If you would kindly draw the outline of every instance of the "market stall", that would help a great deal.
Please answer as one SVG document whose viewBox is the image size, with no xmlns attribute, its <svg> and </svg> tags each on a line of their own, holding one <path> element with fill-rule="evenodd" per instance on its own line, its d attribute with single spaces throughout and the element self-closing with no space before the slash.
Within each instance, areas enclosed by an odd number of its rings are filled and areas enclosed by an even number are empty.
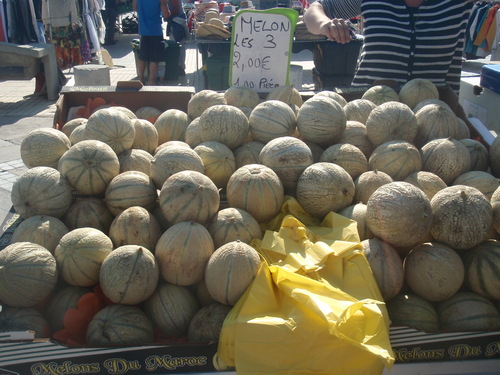
<svg viewBox="0 0 500 375">
<path fill-rule="evenodd" d="M 8 241 L 0 252 L 0 285 L 1 319 L 16 309 L 29 309 L 28 324 L 41 320 L 43 329 L 8 331 L 0 345 L 0 368 L 7 372 L 28 373 L 163 374 L 167 373 L 228 374 L 242 373 L 423 374 L 497 374 L 500 367 L 500 320 L 497 263 L 499 248 L 494 209 L 500 199 L 465 187 L 456 195 L 454 168 L 439 169 L 450 161 L 464 173 L 479 171 L 498 187 L 500 147 L 482 123 L 470 120 L 449 87 L 416 81 L 375 92 L 372 87 L 338 87 L 327 92 L 301 92 L 289 84 L 288 63 L 275 64 L 271 74 L 244 76 L 245 70 L 230 73 L 247 84 L 197 92 L 191 87 L 144 87 L 138 82 L 121 82 L 115 87 L 66 87 L 58 100 L 53 129 L 27 135 L 23 143 L 23 160 L 30 169 L 13 186 L 12 202 L 17 214 L 16 229 L 32 224 L 25 232 L 11 233 L 26 241 Z M 364 124 L 372 133 L 374 121 L 388 127 L 372 134 L 367 149 L 367 134 L 346 137 L 348 108 L 363 98 L 373 103 L 373 117 L 365 113 Z M 446 118 L 445 156 L 426 167 L 416 162 L 425 145 L 443 137 L 433 134 L 436 112 Z M 411 174 L 426 171 L 437 175 L 443 181 L 435 195 L 451 204 L 433 207 L 429 189 L 405 181 Z M 289 55 L 297 43 L 291 39 L 285 15 L 282 39 L 290 40 L 287 52 L 277 57 L 251 50 L 239 64 L 262 62 Z M 392 178 L 362 198 L 358 178 L 365 172 L 381 175 L 382 171 Z M 431 98 L 433 103 L 424 126 L 430 131 L 417 136 L 415 106 Z M 261 148 L 236 168 L 237 149 L 250 143 L 260 143 Z M 374 101 L 381 95 L 401 101 L 395 117 Z M 346 161 L 327 154 L 342 144 L 352 145 Z M 43 235 L 43 246 L 25 240 L 35 233 L 46 234 L 49 226 L 51 236 Z M 485 168 L 473 169 L 467 143 Z M 364 205 L 371 218 L 355 215 L 354 206 Z M 491 267 L 474 267 L 490 256 Z M 254 85 L 274 79 L 277 87 Z M 355 107 L 356 118 L 361 122 L 363 109 Z M 440 216 L 439 227 L 433 227 L 432 216 Z M 138 162 L 127 171 L 119 170 L 132 161 Z M 426 90 L 410 89 L 416 83 L 425 85 Z M 51 145 L 39 153 L 41 140 Z M 135 149 L 143 160 L 129 158 Z M 37 257 L 20 257 L 28 250 Z M 68 303 L 66 290 L 75 291 Z M 437 148 L 425 155 L 439 155 Z M 50 321 L 50 335 L 43 319 Z M 42 319 L 31 310 L 43 311 Z M 250 117 L 242 111 L 251 108 Z"/>
</svg>

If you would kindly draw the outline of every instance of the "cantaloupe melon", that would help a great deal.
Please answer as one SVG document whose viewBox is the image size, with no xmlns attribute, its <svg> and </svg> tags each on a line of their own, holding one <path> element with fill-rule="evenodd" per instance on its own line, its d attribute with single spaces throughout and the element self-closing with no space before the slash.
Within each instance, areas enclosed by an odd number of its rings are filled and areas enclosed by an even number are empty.
<svg viewBox="0 0 500 375">
<path fill-rule="evenodd" d="M 74 129 L 82 125 L 86 124 L 87 120 L 86 118 L 82 118 L 78 117 L 79 118 L 75 118 L 68 121 L 62 126 L 61 131 L 69 138 Z"/>
<path fill-rule="evenodd" d="M 356 203 L 345 208 L 339 211 L 339 214 L 348 218 L 352 220 L 356 221 L 359 238 L 360 241 L 366 240 L 374 237 L 366 222 L 366 204 L 360 203 Z"/>
<path fill-rule="evenodd" d="M 368 200 L 375 190 L 384 185 L 393 181 L 392 177 L 383 171 L 379 171 L 375 169 L 362 173 L 359 177 L 354 180 L 355 186 L 355 193 L 354 200 L 361 203 L 366 204 Z"/>
<path fill-rule="evenodd" d="M 279 100 L 267 100 L 257 105 L 252 111 L 249 117 L 249 128 L 253 140 L 259 142 L 266 143 L 275 138 L 292 135 L 296 127 L 296 116 L 290 106 Z"/>
<path fill-rule="evenodd" d="M 104 260 L 113 250 L 113 244 L 110 238 L 104 233 L 98 229 L 85 227 L 74 229 L 62 237 L 55 251 L 55 257 L 60 275 L 64 281 L 70 285 L 87 287 L 96 285 L 99 281 L 99 274 L 101 265 Z"/>
<path fill-rule="evenodd" d="M 428 99 L 425 99 L 419 102 L 416 106 L 412 108 L 414 112 L 415 113 L 416 113 L 425 106 L 432 104 L 437 105 L 446 109 L 452 110 L 450 106 L 444 101 L 440 99 L 432 98 Z"/>
<path fill-rule="evenodd" d="M 17 242 L 6 246 L 0 253 L 0 301 L 9 306 L 14 307 L 32 307 L 41 302 L 51 294 L 55 287 L 59 275 L 59 271 L 54 256 L 47 249 L 40 245 L 29 242 Z"/>
<path fill-rule="evenodd" d="M 485 297 L 492 300 L 500 300 L 500 243 L 496 240 L 487 240 L 477 245 L 464 253 L 463 258 L 465 269 L 465 284 L 468 289 Z"/>
<path fill-rule="evenodd" d="M 109 145 L 117 155 L 131 148 L 135 137 L 135 129 L 131 119 L 124 113 L 113 108 L 106 108 L 95 111 L 89 118 L 85 126 L 85 138 L 92 140 L 99 140 Z"/>
<path fill-rule="evenodd" d="M 265 144 L 261 142 L 253 141 L 243 143 L 243 144 L 236 148 L 233 153 L 235 158 L 236 169 L 237 169 L 245 165 L 251 164 L 255 164 L 259 163 L 259 155 L 261 151 Z"/>
<path fill-rule="evenodd" d="M 449 246 L 458 251 L 472 248 L 487 239 L 491 229 L 493 221 L 493 211 L 489 200 L 476 188 L 463 185 L 455 185 L 443 189 L 435 194 L 431 201 L 433 220 L 431 230 L 431 234 L 435 240 Z"/>
<path fill-rule="evenodd" d="M 119 174 L 110 181 L 105 191 L 104 200 L 110 212 L 115 216 L 122 212 L 126 209 L 133 206 L 140 206 L 151 210 L 156 204 L 158 194 L 154 182 L 149 176 L 142 172 L 136 171 L 127 171 Z"/>
<path fill-rule="evenodd" d="M 209 293 L 217 302 L 228 305 L 234 305 L 243 294 L 253 280 L 259 269 L 261 264 L 261 260 L 258 252 L 251 246 L 241 241 L 237 240 L 227 243 L 216 249 L 210 257 L 206 265 L 204 278 Z"/>
<path fill-rule="evenodd" d="M 301 95 L 297 88 L 296 88 L 291 85 L 280 85 L 269 92 L 266 97 L 266 101 L 269 100 L 278 100 L 283 102 L 291 106 L 296 106 L 300 108 L 303 104 L 303 100 Z"/>
<path fill-rule="evenodd" d="M 208 108 L 200 115 L 199 124 L 201 132 L 200 135 L 202 141 L 217 141 L 224 144 L 232 150 L 242 144 L 248 135 L 249 129 L 249 120 L 245 114 L 239 108 L 228 105 L 215 105 Z"/>
<path fill-rule="evenodd" d="M 31 168 L 38 166 L 43 166 L 57 168 L 57 165 L 60 158 L 71 146 L 71 140 L 62 132 L 53 128 L 40 128 L 31 131 L 23 137 L 20 147 L 20 152 L 21 158 L 26 167 Z"/>
<path fill-rule="evenodd" d="M 361 99 L 369 100 L 377 106 L 390 101 L 400 101 L 399 95 L 392 87 L 385 85 L 373 85 L 364 92 Z"/>
<path fill-rule="evenodd" d="M 43 314 L 36 309 L 31 307 L 18 307 L 4 306 L 0 312 L 0 332 L 21 332 L 30 331 L 34 332 L 34 337 L 42 339 L 49 337 L 51 333 L 49 325 Z"/>
<path fill-rule="evenodd" d="M 227 104 L 232 105 L 238 107 L 245 107 L 253 109 L 255 107 L 260 103 L 260 98 L 258 93 L 253 89 L 249 87 L 245 86 L 231 86 L 225 90 L 224 95 Z"/>
<path fill-rule="evenodd" d="M 367 171 L 369 167 L 367 158 L 363 152 L 356 146 L 348 143 L 337 143 L 325 149 L 318 162 L 328 162 L 336 164 L 340 166 L 346 170 L 352 178 L 353 180 L 363 173 Z"/>
<path fill-rule="evenodd" d="M 195 171 L 201 173 L 205 171 L 202 159 L 193 149 L 175 144 L 172 144 L 171 146 L 160 149 L 154 156 L 151 162 L 151 177 L 158 189 L 161 189 L 165 181 L 174 174 L 181 171 Z"/>
<path fill-rule="evenodd" d="M 460 256 L 455 250 L 448 246 L 437 242 L 426 242 L 415 247 L 407 254 L 404 260 L 404 273 L 406 282 L 413 292 L 429 301 L 436 302 L 445 300 L 449 298 L 459 291 L 464 281 L 464 266 Z"/>
<path fill-rule="evenodd" d="M 213 105 L 227 104 L 227 103 L 224 97 L 224 93 L 221 93 L 214 90 L 206 89 L 198 92 L 193 95 L 188 102 L 187 113 L 191 120 L 195 119 L 201 115 L 203 111 Z"/>
<path fill-rule="evenodd" d="M 15 229 L 10 240 L 11 243 L 20 242 L 30 242 L 41 245 L 53 254 L 62 236 L 69 232 L 69 228 L 61 220 L 51 216 L 43 215 L 36 215 L 22 221 Z"/>
<path fill-rule="evenodd" d="M 496 177 L 500 177 L 500 137 L 496 136 L 498 137 L 495 137 L 489 148 L 489 163 L 491 171 L 492 174 Z"/>
<path fill-rule="evenodd" d="M 500 233 L 500 188 L 497 188 L 492 195 L 490 202 L 493 212 L 493 227 L 497 233 Z"/>
<path fill-rule="evenodd" d="M 348 102 L 343 108 L 346 115 L 347 121 L 357 121 L 363 124 L 365 124 L 369 114 L 377 105 L 370 100 L 366 99 L 355 99 Z"/>
<path fill-rule="evenodd" d="M 391 322 L 391 326 L 406 326 L 425 332 L 435 332 L 439 330 L 439 320 L 435 305 L 431 302 L 411 292 L 402 292 L 386 303 L 389 316 Z"/>
<path fill-rule="evenodd" d="M 469 152 L 471 157 L 471 164 L 470 169 L 472 170 L 487 171 L 489 167 L 489 153 L 487 148 L 480 142 L 474 139 L 465 138 L 463 139 L 459 139 L 461 143 L 465 145 Z"/>
<path fill-rule="evenodd" d="M 429 200 L 439 191 L 447 187 L 447 186 L 441 178 L 435 174 L 431 172 L 425 171 L 417 171 L 407 176 L 404 181 L 412 184 L 421 189 L 427 196 Z"/>
<path fill-rule="evenodd" d="M 415 113 L 415 116 L 417 120 L 418 128 L 417 134 L 414 143 L 420 147 L 432 140 L 440 138 L 456 138 L 457 130 L 457 117 L 452 110 L 436 104 L 430 104 L 425 106 Z"/>
<path fill-rule="evenodd" d="M 166 337 L 179 337 L 186 336 L 191 320 L 200 308 L 195 296 L 189 288 L 165 282 L 161 282 L 154 293 L 144 302 L 144 310 L 156 328 L 158 328 Z"/>
<path fill-rule="evenodd" d="M 213 342 L 218 342 L 224 321 L 232 307 L 232 306 L 227 305 L 216 302 L 202 307 L 195 315 L 192 319 L 188 328 L 188 332 L 187 337 L 190 342 L 202 342 L 206 343 Z"/>
<path fill-rule="evenodd" d="M 128 171 L 139 171 L 144 173 L 149 176 L 151 175 L 151 164 L 153 157 L 150 153 L 144 150 L 140 149 L 130 149 L 120 154 L 118 158 L 120 166 L 120 173 Z"/>
<path fill-rule="evenodd" d="M 194 151 L 201 157 L 204 167 L 204 174 L 210 178 L 218 188 L 225 188 L 230 177 L 236 169 L 236 163 L 233 151 L 229 147 L 222 143 L 215 141 L 208 141 L 201 143 L 194 148 Z"/>
<path fill-rule="evenodd" d="M 96 195 L 103 194 L 108 184 L 120 172 L 120 166 L 118 157 L 109 145 L 103 142 L 95 140 L 86 140 L 73 145 L 61 158 L 58 165 L 58 169 L 62 175 L 66 178 L 71 186 L 77 191 L 82 194 L 91 195 Z"/>
<path fill-rule="evenodd" d="M 347 100 L 340 94 L 336 92 L 329 90 L 323 90 L 318 92 L 313 96 L 325 96 L 330 98 L 336 101 L 340 106 L 344 108 L 347 103 Z"/>
<path fill-rule="evenodd" d="M 187 113 L 179 109 L 169 109 L 161 113 L 161 114 L 154 123 L 154 127 L 155 127 L 158 133 L 158 143 L 159 145 L 166 142 L 174 140 L 184 140 L 185 133 L 188 126 L 190 122 Z"/>
<path fill-rule="evenodd" d="M 262 149 L 259 155 L 259 163 L 271 168 L 279 177 L 287 194 L 294 195 L 298 179 L 304 170 L 313 163 L 312 153 L 309 147 L 302 140 L 289 136 L 275 138 L 269 141 Z"/>
<path fill-rule="evenodd" d="M 484 194 L 487 199 L 490 200 L 494 191 L 500 186 L 500 181 L 492 175 L 485 171 L 469 171 L 459 176 L 453 181 L 453 185 L 464 185 L 473 187 L 477 189 Z"/>
<path fill-rule="evenodd" d="M 70 206 L 72 201 L 72 190 L 70 185 L 64 176 L 56 169 L 49 167 L 34 167 L 24 172 L 17 178 L 12 187 L 11 194 L 11 200 L 16 213 L 25 219 L 37 215 L 46 215 L 58 218 L 62 218 Z"/>
<path fill-rule="evenodd" d="M 77 308 L 78 300 L 84 295 L 91 292 L 90 288 L 67 285 L 66 284 L 53 292 L 48 300 L 47 304 L 45 307 L 44 314 L 52 332 L 56 332 L 64 328 L 65 328 L 64 321 L 64 316 L 68 309 Z"/>
<path fill-rule="evenodd" d="M 160 275 L 159 266 L 155 257 L 151 251 L 143 246 L 135 245 L 124 245 L 114 249 L 103 261 L 100 268 L 99 279 L 99 283 L 104 294 L 107 297 L 113 302 L 118 304 L 135 305 L 143 302 L 153 294 L 156 289 Z"/>
<path fill-rule="evenodd" d="M 342 135 L 346 127 L 346 117 L 342 107 L 334 100 L 324 96 L 313 97 L 305 102 L 300 108 L 297 115 L 297 129 L 302 140 L 312 142 L 322 146 L 331 145 L 337 142 Z"/>
<path fill-rule="evenodd" d="M 374 238 L 361 241 L 363 252 L 367 259 L 381 293 L 384 301 L 389 301 L 394 297 L 402 290 L 404 282 L 404 275 L 403 262 L 398 253 L 394 247 L 378 238 Z"/>
<path fill-rule="evenodd" d="M 433 220 L 433 215 L 430 202 L 428 198 L 422 190 L 409 183 L 401 181 L 396 181 L 380 186 L 369 198 L 367 204 L 366 220 L 371 231 L 378 237 L 396 247 L 411 247 L 419 244 L 427 239 Z"/>
<path fill-rule="evenodd" d="M 462 118 L 458 117 L 457 118 L 457 129 L 455 137 L 456 140 L 470 139 L 471 137 L 471 131 L 469 126 Z"/>
<path fill-rule="evenodd" d="M 438 314 L 441 330 L 450 332 L 473 331 L 492 331 L 500 329 L 500 314 L 491 301 L 473 292 L 467 291 L 460 291 L 448 299 L 437 304 L 436 307 Z"/>
<path fill-rule="evenodd" d="M 85 124 L 83 124 L 74 129 L 73 130 L 69 136 L 70 141 L 72 145 L 74 145 L 84 140 L 86 140 L 85 131 Z"/>
<path fill-rule="evenodd" d="M 229 242 L 239 240 L 242 242 L 249 244 L 253 238 L 262 239 L 262 231 L 256 219 L 243 209 L 231 207 L 227 207 L 218 211 L 214 217 L 210 221 L 207 225 L 207 229 L 212 237 L 216 249 Z"/>
<path fill-rule="evenodd" d="M 145 119 L 136 119 L 132 121 L 134 127 L 135 133 L 134 141 L 131 147 L 133 149 L 138 149 L 143 150 L 149 153 L 149 154 L 153 154 L 155 150 L 159 143 L 159 137 L 158 132 L 155 126 L 149 121 Z"/>
<path fill-rule="evenodd" d="M 384 172 L 390 176 L 395 181 L 401 181 L 411 174 L 420 171 L 422 168 L 422 160 L 419 149 L 408 141 L 394 140 L 392 141 L 385 142 L 376 147 L 368 159 L 369 167 L 372 170 L 376 170 Z"/>
<path fill-rule="evenodd" d="M 192 171 L 182 171 L 174 174 L 167 179 L 160 190 L 158 203 L 165 218 L 170 225 L 186 221 L 194 221 L 201 224 L 206 224 L 218 210 L 220 202 L 220 197 L 218 189 L 212 180 L 200 172 Z"/>
<path fill-rule="evenodd" d="M 71 230 L 78 228 L 89 227 L 95 228 L 105 233 L 108 233 L 110 225 L 114 218 L 114 216 L 109 210 L 107 206 L 103 200 L 99 198 L 77 198 L 72 204 L 67 211 L 63 219 L 63 221 L 67 227 Z"/>
<path fill-rule="evenodd" d="M 338 141 L 338 143 L 346 143 L 351 144 L 357 147 L 362 151 L 366 158 L 370 158 L 369 157 L 375 148 L 369 139 L 367 135 L 366 126 L 362 123 L 358 121 L 352 120 L 348 120 L 346 123 L 346 127 L 342 135 Z"/>
<path fill-rule="evenodd" d="M 312 216 L 322 219 L 331 211 L 337 212 L 350 205 L 353 201 L 355 190 L 353 179 L 346 170 L 336 164 L 324 162 L 319 162 L 313 164 L 306 168 L 297 181 L 296 198 L 305 211 Z"/>
<path fill-rule="evenodd" d="M 406 141 L 410 143 L 414 142 L 416 136 L 418 131 L 418 126 L 415 114 L 407 105 L 396 101 L 390 101 L 379 105 L 371 111 L 365 123 L 368 137 L 375 147 L 380 145 L 385 142 L 397 140 Z"/>
<path fill-rule="evenodd" d="M 274 217 L 280 211 L 284 198 L 284 190 L 283 185 L 277 174 L 270 168 L 260 164 L 248 164 L 237 169 L 228 181 L 226 192 L 229 207 L 241 208 L 249 213 L 260 223 L 268 221 Z"/>
<path fill-rule="evenodd" d="M 124 346 L 149 344 L 153 343 L 154 337 L 154 328 L 152 323 L 144 312 L 138 307 L 119 304 L 115 304 L 104 307 L 91 319 L 86 331 L 86 344 L 93 346 Z"/>
<path fill-rule="evenodd" d="M 145 208 L 140 206 L 133 206 L 126 209 L 117 215 L 112 222 L 109 229 L 109 236 L 113 242 L 115 248 L 125 245 L 137 245 L 142 246 L 153 252 L 156 244 L 163 232 L 155 216 Z"/>
<path fill-rule="evenodd" d="M 460 141 L 449 138 L 440 138 L 429 142 L 421 147 L 422 165 L 422 169 L 426 171 L 432 172 L 437 175 L 448 185 L 449 185 L 460 175 L 470 170 L 471 166 L 471 160 L 469 152 L 465 146 Z"/>
<path fill-rule="evenodd" d="M 191 221 L 184 221 L 173 225 L 164 232 L 157 243 L 155 250 L 155 254 L 160 268 L 160 272 L 163 279 L 173 284 L 187 286 L 196 284 L 204 278 L 206 265 L 210 257 L 214 251 L 214 245 L 210 234 L 204 226 L 198 223 Z"/>
<path fill-rule="evenodd" d="M 146 120 L 152 123 L 154 123 L 158 117 L 159 116 L 161 115 L 162 111 L 154 106 L 150 106 L 146 105 L 137 109 L 134 113 L 138 120 L 139 119 Z"/>
<path fill-rule="evenodd" d="M 407 104 L 410 108 L 414 108 L 417 104 L 424 100 L 431 99 L 439 99 L 439 92 L 435 84 L 431 80 L 422 78 L 413 78 L 401 86 L 399 93 L 399 97 L 401 102 Z"/>
</svg>

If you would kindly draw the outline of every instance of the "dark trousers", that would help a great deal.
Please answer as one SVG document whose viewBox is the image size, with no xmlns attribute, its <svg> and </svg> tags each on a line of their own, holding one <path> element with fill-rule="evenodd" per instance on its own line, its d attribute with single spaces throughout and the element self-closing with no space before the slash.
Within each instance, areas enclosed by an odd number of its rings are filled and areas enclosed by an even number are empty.
<svg viewBox="0 0 500 375">
<path fill-rule="evenodd" d="M 118 14 L 118 10 L 115 8 L 112 8 L 101 11 L 104 23 L 106 28 L 105 39 L 104 44 L 113 44 L 114 42 L 114 38 L 116 27 L 116 22 Z"/>
</svg>

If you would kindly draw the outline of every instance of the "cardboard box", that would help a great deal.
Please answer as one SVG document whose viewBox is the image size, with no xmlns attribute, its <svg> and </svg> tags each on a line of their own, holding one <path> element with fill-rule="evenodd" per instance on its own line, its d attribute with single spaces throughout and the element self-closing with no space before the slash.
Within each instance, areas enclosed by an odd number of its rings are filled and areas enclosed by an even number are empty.
<svg viewBox="0 0 500 375">
<path fill-rule="evenodd" d="M 60 129 L 69 118 L 70 112 L 74 109 L 86 105 L 89 99 L 102 98 L 108 103 L 126 107 L 134 112 L 141 107 L 149 106 L 154 107 L 162 111 L 169 109 L 177 109 L 187 112 L 187 105 L 190 98 L 194 95 L 195 91 L 194 87 L 188 86 L 144 86 L 138 81 L 125 81 L 118 82 L 117 86 L 64 86 L 56 103 L 56 109 L 54 119 L 54 127 Z"/>
<path fill-rule="evenodd" d="M 174 343 L 166 345 L 156 345 L 104 348 L 83 347 L 79 348 L 71 348 L 49 339 L 40 340 L 24 337 L 8 336 L 0 337 L 0 375 L 8 374 L 37 375 L 48 374 L 126 374 L 137 375 L 179 373 L 192 373 L 203 374 L 217 371 L 212 360 L 217 350 L 217 344 Z M 385 370 L 384 374 L 396 375 L 425 374 L 500 374 L 500 332 L 425 333 L 406 327 L 392 327 L 391 332 L 391 341 L 396 357 L 396 363 L 391 372 Z M 186 111 L 189 99 L 194 93 L 194 89 L 189 87 L 155 87 L 149 88 L 111 87 L 82 88 L 74 87 L 63 90 L 57 104 L 54 126 L 65 123 L 71 107 L 82 105 L 90 98 L 100 97 L 135 110 L 143 106 L 154 106 L 162 110 L 176 108 Z M 471 125 L 458 101 L 458 97 L 449 88 L 441 87 L 440 98 L 452 106 L 456 114 L 470 125 L 472 136 L 482 138 L 480 130 L 484 127 L 479 121 Z M 349 100 L 360 98 L 366 89 L 350 87 L 335 90 Z M 303 92 L 304 99 L 311 97 L 315 92 Z M 0 230 L 0 237 L 6 228 L 3 224 Z M 219 374 L 235 374 L 230 371 Z"/>
</svg>

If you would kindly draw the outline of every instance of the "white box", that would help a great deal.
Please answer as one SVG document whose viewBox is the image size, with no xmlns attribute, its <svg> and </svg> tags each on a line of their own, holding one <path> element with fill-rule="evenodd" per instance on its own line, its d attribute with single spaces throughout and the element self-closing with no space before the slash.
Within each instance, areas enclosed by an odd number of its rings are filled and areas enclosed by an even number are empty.
<svg viewBox="0 0 500 375">
<path fill-rule="evenodd" d="M 462 106 L 467 117 L 473 117 L 479 119 L 488 129 L 493 131 L 497 134 L 500 134 L 500 95 L 486 88 L 480 87 L 480 76 L 462 77 L 461 82 L 459 96 L 459 103 Z"/>
</svg>

